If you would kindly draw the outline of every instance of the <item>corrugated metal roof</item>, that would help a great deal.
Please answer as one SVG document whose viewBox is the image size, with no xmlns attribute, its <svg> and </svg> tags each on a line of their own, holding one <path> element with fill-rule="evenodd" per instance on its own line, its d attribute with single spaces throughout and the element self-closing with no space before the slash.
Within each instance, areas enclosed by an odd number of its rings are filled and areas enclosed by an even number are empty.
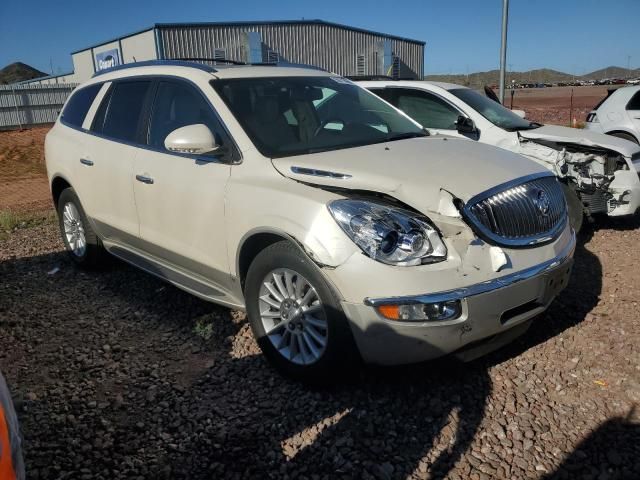
<svg viewBox="0 0 640 480">
<path fill-rule="evenodd" d="M 288 20 L 266 21 L 247 21 L 225 22 L 198 22 L 176 23 L 157 23 L 153 26 L 127 34 L 106 40 L 71 52 L 72 55 L 110 43 L 114 42 L 158 28 L 202 27 L 203 26 L 229 26 L 227 27 L 240 26 L 277 25 L 321 25 L 330 26 L 356 32 L 365 33 L 382 36 L 388 38 L 413 43 L 424 46 L 426 42 L 413 39 L 384 33 L 375 31 L 317 19 L 309 20 Z"/>
<path fill-rule="evenodd" d="M 371 30 L 318 19 L 310 19 L 308 20 L 286 20 L 264 21 L 247 21 L 225 22 L 205 22 L 183 23 L 159 23 L 155 24 L 155 28 L 170 27 L 174 27 L 223 26 L 237 26 L 272 25 L 321 25 L 330 26 L 347 30 L 383 36 L 389 38 L 419 44 L 424 46 L 426 42 L 418 40 L 384 33 Z"/>
</svg>

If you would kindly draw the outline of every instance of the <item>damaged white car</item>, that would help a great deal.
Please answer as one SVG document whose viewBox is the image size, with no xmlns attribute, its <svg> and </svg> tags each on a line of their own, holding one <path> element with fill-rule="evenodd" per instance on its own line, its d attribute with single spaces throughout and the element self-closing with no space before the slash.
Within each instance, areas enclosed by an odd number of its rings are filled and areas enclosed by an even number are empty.
<svg viewBox="0 0 640 480">
<path fill-rule="evenodd" d="M 106 251 L 203 299 L 244 310 L 263 353 L 284 373 L 306 380 L 333 378 L 361 358 L 366 362 L 390 365 L 421 361 L 450 353 L 469 359 L 494 349 L 525 332 L 534 317 L 546 309 L 568 282 L 575 244 L 560 183 L 550 172 L 520 155 L 460 139 L 427 136 L 420 125 L 364 89 L 343 78 L 313 69 L 263 66 L 212 67 L 175 61 L 131 64 L 102 72 L 74 91 L 45 141 L 46 164 L 63 240 L 72 259 L 80 265 L 96 265 Z"/>
<path fill-rule="evenodd" d="M 640 206 L 640 146 L 626 140 L 588 131 L 559 126 L 543 125 L 522 118 L 524 112 L 515 113 L 476 91 L 459 85 L 435 82 L 383 80 L 359 82 L 364 86 L 380 96 L 413 118 L 433 133 L 466 138 L 500 147 L 526 156 L 545 166 L 563 181 L 572 223 L 575 229 L 579 231 L 584 215 L 601 214 L 617 216 L 634 214 Z"/>
</svg>

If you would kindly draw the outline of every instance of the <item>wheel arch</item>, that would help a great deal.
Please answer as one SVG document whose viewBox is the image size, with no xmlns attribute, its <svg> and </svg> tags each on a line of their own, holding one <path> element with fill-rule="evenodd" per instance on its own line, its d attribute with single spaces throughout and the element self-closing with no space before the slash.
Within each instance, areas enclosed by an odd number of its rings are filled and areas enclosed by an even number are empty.
<svg viewBox="0 0 640 480">
<path fill-rule="evenodd" d="M 239 279 L 241 288 L 244 293 L 245 281 L 250 265 L 258 254 L 263 250 L 269 246 L 280 241 L 287 241 L 298 247 L 303 254 L 318 266 L 322 266 L 304 246 L 305 245 L 294 236 L 282 230 L 270 228 L 259 228 L 249 232 L 241 239 L 239 248 L 237 248 L 235 265 L 237 278 Z"/>
<path fill-rule="evenodd" d="M 57 208 L 59 198 L 62 193 L 66 188 L 70 188 L 72 187 L 69 181 L 64 177 L 60 175 L 55 175 L 51 183 L 51 189 L 52 199 L 55 207 Z"/>
<path fill-rule="evenodd" d="M 607 135 L 610 135 L 615 136 L 615 134 L 624 134 L 630 136 L 635 139 L 636 143 L 640 144 L 640 140 L 636 134 L 628 130 L 617 128 L 617 129 L 606 132 Z"/>
</svg>

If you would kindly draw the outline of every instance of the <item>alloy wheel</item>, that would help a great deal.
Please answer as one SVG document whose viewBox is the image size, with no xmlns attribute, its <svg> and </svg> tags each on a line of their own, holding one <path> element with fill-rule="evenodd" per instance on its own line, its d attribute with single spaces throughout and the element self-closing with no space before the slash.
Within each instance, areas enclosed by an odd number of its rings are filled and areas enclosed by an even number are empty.
<svg viewBox="0 0 640 480">
<path fill-rule="evenodd" d="M 82 257 L 86 251 L 86 239 L 85 232 L 80 213 L 77 208 L 73 203 L 69 202 L 65 204 L 63 211 L 63 222 L 65 238 L 69 247 L 75 256 Z"/>
<path fill-rule="evenodd" d="M 318 361 L 326 349 L 328 340 L 328 327 L 325 309 L 316 290 L 310 282 L 300 274 L 290 269 L 281 268 L 271 271 L 264 279 L 261 286 L 259 296 L 259 306 L 262 325 L 267 336 L 278 352 L 288 360 L 298 365 L 309 365 Z"/>
</svg>

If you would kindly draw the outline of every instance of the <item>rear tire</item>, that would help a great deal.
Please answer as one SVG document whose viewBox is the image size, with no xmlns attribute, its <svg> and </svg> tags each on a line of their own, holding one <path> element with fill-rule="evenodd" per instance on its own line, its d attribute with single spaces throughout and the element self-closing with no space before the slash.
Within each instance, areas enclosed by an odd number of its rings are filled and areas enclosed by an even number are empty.
<svg viewBox="0 0 640 480">
<path fill-rule="evenodd" d="M 246 280 L 245 294 L 248 317 L 255 338 L 266 358 L 282 373 L 297 380 L 313 384 L 334 382 L 357 364 L 359 359 L 348 321 L 341 308 L 339 299 L 318 269 L 300 250 L 296 245 L 286 241 L 281 241 L 267 247 L 256 256 L 249 269 Z"/>
<path fill-rule="evenodd" d="M 76 193 L 72 188 L 67 188 L 60 195 L 57 205 L 57 211 L 62 239 L 68 254 L 75 263 L 84 268 L 94 268 L 101 265 L 105 256 L 105 251 L 101 241 L 93 229 L 88 219 Z"/>
<path fill-rule="evenodd" d="M 632 142 L 636 144 L 640 143 L 633 135 L 623 132 L 612 132 L 614 133 L 609 133 L 609 135 L 624 139 Z"/>
</svg>

